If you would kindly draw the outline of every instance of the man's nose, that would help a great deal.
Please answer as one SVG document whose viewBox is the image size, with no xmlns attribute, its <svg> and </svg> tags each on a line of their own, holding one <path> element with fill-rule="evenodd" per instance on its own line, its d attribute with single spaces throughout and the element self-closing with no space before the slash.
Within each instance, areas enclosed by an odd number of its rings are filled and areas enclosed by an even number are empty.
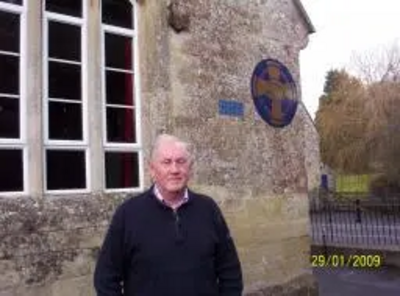
<svg viewBox="0 0 400 296">
<path fill-rule="evenodd" d="M 179 170 L 179 164 L 176 162 L 172 162 L 171 167 L 171 172 L 178 172 Z"/>
</svg>

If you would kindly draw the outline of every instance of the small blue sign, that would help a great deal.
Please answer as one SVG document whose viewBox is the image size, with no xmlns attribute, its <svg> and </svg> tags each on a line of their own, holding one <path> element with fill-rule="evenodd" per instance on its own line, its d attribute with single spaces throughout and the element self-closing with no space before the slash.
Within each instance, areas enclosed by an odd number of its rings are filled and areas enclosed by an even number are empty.
<svg viewBox="0 0 400 296">
<path fill-rule="evenodd" d="M 298 98 L 296 86 L 291 74 L 287 68 L 283 64 L 276 60 L 272 59 L 265 59 L 258 63 L 255 68 L 251 80 L 251 90 L 254 104 L 258 113 L 263 120 L 272 126 L 281 128 L 290 124 L 295 116 L 298 104 Z"/>
<path fill-rule="evenodd" d="M 219 100 L 219 114 L 221 115 L 225 115 L 237 117 L 243 117 L 244 115 L 244 107 L 243 103 L 235 101 L 229 100 Z"/>
</svg>

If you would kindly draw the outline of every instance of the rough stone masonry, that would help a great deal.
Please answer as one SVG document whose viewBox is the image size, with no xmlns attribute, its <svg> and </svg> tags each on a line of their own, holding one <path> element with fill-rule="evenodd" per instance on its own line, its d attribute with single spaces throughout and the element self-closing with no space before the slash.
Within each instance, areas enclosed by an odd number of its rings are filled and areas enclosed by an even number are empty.
<svg viewBox="0 0 400 296">
<path fill-rule="evenodd" d="M 139 64 L 142 133 L 146 159 L 149 146 L 157 133 L 164 131 L 175 134 L 195 144 L 196 164 L 192 187 L 214 197 L 221 205 L 237 243 L 245 277 L 245 293 L 249 295 L 317 295 L 317 288 L 309 267 L 310 237 L 308 231 L 308 192 L 318 185 L 319 167 L 318 138 L 307 112 L 301 105 L 291 125 L 282 129 L 272 128 L 256 116 L 251 96 L 249 82 L 254 66 L 261 60 L 268 57 L 278 59 L 290 69 L 300 91 L 299 53 L 307 44 L 309 35 L 313 29 L 300 3 L 295 0 L 144 0 L 137 3 Z M 48 296 L 93 295 L 92 276 L 95 259 L 113 210 L 127 195 L 97 193 L 70 196 L 6 197 L 0 198 L 0 296 Z M 232 99 L 244 104 L 244 115 L 240 118 L 219 115 L 217 106 L 220 99 Z M 150 182 L 146 175 L 146 185 Z"/>
</svg>

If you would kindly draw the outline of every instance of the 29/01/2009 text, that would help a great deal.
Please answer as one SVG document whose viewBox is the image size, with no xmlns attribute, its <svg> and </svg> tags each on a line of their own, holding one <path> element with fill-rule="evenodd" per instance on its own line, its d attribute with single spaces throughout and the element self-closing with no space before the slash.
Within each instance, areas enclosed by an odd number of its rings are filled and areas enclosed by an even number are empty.
<svg viewBox="0 0 400 296">
<path fill-rule="evenodd" d="M 332 254 L 326 255 L 321 254 L 317 255 L 311 255 L 310 259 L 311 267 L 316 268 L 341 268 L 345 267 L 352 268 L 378 268 L 383 265 L 383 261 L 382 256 L 377 254 L 361 255 L 352 255 L 336 254 Z"/>
</svg>

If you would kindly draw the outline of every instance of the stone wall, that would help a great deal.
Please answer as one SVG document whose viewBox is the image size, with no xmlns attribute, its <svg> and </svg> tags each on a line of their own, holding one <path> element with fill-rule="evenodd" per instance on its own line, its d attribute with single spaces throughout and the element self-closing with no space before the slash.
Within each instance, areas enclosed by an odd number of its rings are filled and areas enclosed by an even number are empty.
<svg viewBox="0 0 400 296">
<path fill-rule="evenodd" d="M 26 296 L 55 295 L 59 296 L 76 295 L 92 295 L 92 277 L 94 262 L 112 211 L 121 200 L 119 196 L 101 196 L 90 195 L 70 197 L 64 196 L 52 196 L 40 201 L 25 197 L 17 198 L 1 198 L 0 206 L 0 296 Z"/>
<path fill-rule="evenodd" d="M 299 51 L 306 46 L 308 33 L 301 14 L 293 1 L 193 1 L 171 1 L 170 6 L 164 9 L 153 1 L 147 1 L 144 7 L 147 13 L 141 15 L 148 19 L 155 17 L 158 25 L 144 28 L 142 36 L 148 36 L 156 45 L 151 51 L 141 52 L 149 71 L 142 86 L 146 96 L 148 120 L 144 128 L 149 130 L 148 134 L 152 136 L 158 131 L 164 130 L 178 135 L 195 144 L 197 161 L 192 187 L 212 196 L 220 202 L 237 242 L 245 273 L 246 293 L 255 293 L 275 289 L 285 295 L 278 287 L 295 282 L 299 291 L 316 290 L 309 272 L 308 189 L 318 182 L 319 155 L 315 156 L 313 152 L 318 151 L 318 141 L 308 114 L 301 107 L 291 126 L 280 130 L 269 127 L 255 115 L 249 87 L 251 74 L 257 62 L 268 57 L 277 59 L 288 65 L 299 87 Z M 244 118 L 218 116 L 218 103 L 220 99 L 234 100 L 244 104 Z M 169 25 L 175 29 L 164 30 Z M 306 154 L 307 149 L 314 151 Z M 150 143 L 151 137 L 146 140 Z"/>
<path fill-rule="evenodd" d="M 244 271 L 246 293 L 253 295 L 316 295 L 316 287 L 309 269 L 310 238 L 308 231 L 308 189 L 312 183 L 309 168 L 315 166 L 315 159 L 305 152 L 315 148 L 315 141 L 304 141 L 314 131 L 307 127 L 310 118 L 300 109 L 291 125 L 283 129 L 273 129 L 255 115 L 249 88 L 251 74 L 255 65 L 261 60 L 269 57 L 278 59 L 289 67 L 299 88 L 299 51 L 306 46 L 309 31 L 301 12 L 292 0 L 249 1 L 181 0 L 143 0 L 138 5 L 139 26 L 140 94 L 142 113 L 142 131 L 145 154 L 155 135 L 163 131 L 173 133 L 195 144 L 196 164 L 192 187 L 215 198 L 223 208 L 238 248 Z M 0 199 L 0 296 L 34 296 L 93 295 L 92 276 L 95 259 L 111 214 L 125 195 L 107 195 L 99 193 L 85 196 L 47 196 L 39 198 L 18 197 Z M 244 104 L 244 118 L 225 117 L 218 115 L 218 102 L 221 98 L 235 100 Z"/>
<path fill-rule="evenodd" d="M 305 165 L 307 173 L 309 195 L 316 197 L 318 193 L 321 181 L 321 175 L 323 172 L 323 167 L 321 163 L 319 144 L 320 139 L 313 120 L 307 110 L 305 106 L 301 104 L 299 112 L 303 120 L 304 128 L 304 135 L 303 139 L 304 143 L 305 159 Z"/>
</svg>

